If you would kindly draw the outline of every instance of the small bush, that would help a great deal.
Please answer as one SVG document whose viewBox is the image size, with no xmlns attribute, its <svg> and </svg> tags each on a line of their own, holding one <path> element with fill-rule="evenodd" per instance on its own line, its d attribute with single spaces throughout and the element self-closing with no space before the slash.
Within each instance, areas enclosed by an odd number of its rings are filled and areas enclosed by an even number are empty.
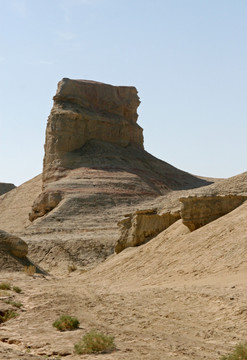
<svg viewBox="0 0 247 360">
<path fill-rule="evenodd" d="M 58 329 L 60 331 L 73 330 L 78 328 L 80 323 L 79 324 L 79 320 L 77 318 L 66 315 L 61 315 L 60 318 L 55 321 L 52 325 Z"/>
<path fill-rule="evenodd" d="M 36 270 L 35 266 L 31 265 L 27 266 L 24 266 L 24 273 L 29 276 L 33 276 L 36 272 Z"/>
<path fill-rule="evenodd" d="M 20 308 L 24 305 L 20 302 L 16 302 L 11 300 L 6 300 L 5 303 L 8 304 L 9 304 L 15 307 Z"/>
<path fill-rule="evenodd" d="M 0 324 L 9 320 L 18 316 L 18 314 L 16 312 L 10 310 L 6 311 L 3 315 L 0 315 Z"/>
<path fill-rule="evenodd" d="M 77 354 L 84 354 L 99 353 L 103 353 L 110 352 L 116 349 L 116 347 L 114 343 L 114 337 L 108 335 L 102 334 L 104 333 L 94 331 L 90 331 L 90 332 L 84 335 L 82 339 L 79 343 L 74 345 L 74 349 Z"/>
<path fill-rule="evenodd" d="M 16 286 L 12 286 L 14 287 L 12 288 L 14 292 L 19 293 L 23 292 L 22 291 L 22 289 Z"/>
<path fill-rule="evenodd" d="M 0 282 L 0 290 L 11 290 L 11 285 L 10 284 L 6 282 L 2 282 L 1 284 Z"/>
<path fill-rule="evenodd" d="M 68 265 L 68 271 L 69 273 L 73 272 L 77 270 L 77 266 L 73 264 L 72 265 Z"/>
<path fill-rule="evenodd" d="M 236 346 L 232 352 L 232 353 L 229 354 L 221 357 L 220 360 L 247 360 L 247 343 L 243 343 L 245 344 L 240 344 L 236 345 Z"/>
</svg>

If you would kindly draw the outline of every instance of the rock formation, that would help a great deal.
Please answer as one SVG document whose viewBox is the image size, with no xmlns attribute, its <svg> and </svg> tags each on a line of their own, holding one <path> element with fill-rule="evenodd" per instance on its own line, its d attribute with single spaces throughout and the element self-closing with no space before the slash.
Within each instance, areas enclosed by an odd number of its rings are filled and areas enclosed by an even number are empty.
<svg viewBox="0 0 247 360">
<path fill-rule="evenodd" d="M 4 215 L 0 219 L 0 228 L 20 236 L 28 243 L 30 257 L 44 266 L 54 267 L 58 266 L 57 258 L 64 259 L 61 263 L 66 270 L 68 263 L 74 262 L 81 266 L 90 266 L 105 259 L 114 252 L 114 247 L 119 235 L 117 223 L 126 213 L 133 213 L 137 210 L 153 208 L 152 201 L 159 201 L 159 197 L 177 190 L 184 190 L 209 185 L 208 181 L 182 171 L 154 157 L 143 149 L 142 129 L 137 123 L 137 109 L 139 102 L 136 89 L 132 87 L 120 87 L 89 81 L 63 79 L 59 84 L 47 125 L 42 187 L 39 192 L 40 176 L 18 188 L 15 199 L 12 192 L 0 198 L 0 208 L 4 210 Z M 29 220 L 21 218 L 28 208 Z M 17 216 L 15 225 L 9 220 L 13 215 Z M 32 196 L 32 210 L 29 204 Z"/>
<path fill-rule="evenodd" d="M 10 183 L 4 183 L 0 182 L 0 197 L 3 194 L 8 192 L 15 188 L 15 185 Z"/>
<path fill-rule="evenodd" d="M 182 204 L 181 209 L 181 217 L 184 224 L 192 231 L 193 231 L 230 212 L 247 200 L 247 196 L 239 195 L 234 195 L 228 194 L 230 195 L 196 196 L 181 197 L 180 200 Z"/>
<path fill-rule="evenodd" d="M 62 193 L 59 191 L 49 191 L 45 192 L 42 192 L 37 198 L 34 202 L 32 206 L 32 211 L 29 215 L 29 220 L 32 221 L 39 217 L 41 217 L 45 215 L 45 214 L 49 212 L 57 206 L 62 199 Z"/>
<path fill-rule="evenodd" d="M 64 154 L 80 149 L 88 140 L 99 140 L 119 145 L 125 147 L 132 145 L 137 147 L 143 150 L 143 140 L 142 129 L 136 122 L 138 116 L 136 110 L 140 103 L 136 88 L 124 86 L 114 86 L 98 82 L 82 80 L 72 80 L 65 78 L 58 83 L 57 93 L 54 97 L 54 104 L 49 117 L 47 126 L 43 175 L 43 180 L 44 184 L 58 178 L 60 169 L 64 167 Z"/>
<path fill-rule="evenodd" d="M 115 246 L 115 252 L 118 253 L 128 247 L 132 247 L 140 245 L 145 243 L 167 228 L 180 218 L 180 214 L 179 211 L 174 213 L 168 212 L 161 215 L 157 214 L 157 211 L 153 210 L 140 210 L 132 214 L 125 215 L 125 219 L 121 220 L 118 224 L 120 228 L 121 234 Z"/>
<path fill-rule="evenodd" d="M 54 105 L 49 116 L 47 125 L 43 174 L 43 192 L 35 201 L 29 217 L 31 221 L 46 214 L 57 206 L 61 200 L 75 195 L 80 198 L 91 198 L 93 202 L 98 195 L 105 197 L 108 204 L 111 197 L 118 198 L 117 202 L 134 203 L 163 194 L 175 189 L 184 189 L 206 185 L 208 182 L 181 171 L 164 162 L 160 161 L 143 150 L 143 143 L 142 128 L 136 123 L 138 115 L 136 111 L 140 102 L 135 87 L 115 86 L 92 81 L 64 79 L 58 83 L 57 93 L 54 97 Z"/>
<path fill-rule="evenodd" d="M 3 250 L 10 253 L 15 256 L 19 258 L 22 258 L 26 256 L 28 252 L 28 245 L 20 238 L 16 236 L 10 234 L 2 230 L 0 230 L 0 250 L 3 251 Z"/>
</svg>

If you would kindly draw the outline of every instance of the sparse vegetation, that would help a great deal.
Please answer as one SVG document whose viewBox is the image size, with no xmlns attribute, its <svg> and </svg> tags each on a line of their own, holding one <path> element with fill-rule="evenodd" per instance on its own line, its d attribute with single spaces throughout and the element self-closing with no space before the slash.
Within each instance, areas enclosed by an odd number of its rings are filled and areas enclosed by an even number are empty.
<svg viewBox="0 0 247 360">
<path fill-rule="evenodd" d="M 105 334 L 101 332 L 97 332 L 93 330 L 84 335 L 81 341 L 78 343 L 74 345 L 74 349 L 77 354 L 82 354 L 101 353 L 105 353 L 110 352 L 116 349 L 116 347 L 114 341 L 114 337 Z"/>
<path fill-rule="evenodd" d="M 17 286 L 13 286 L 12 290 L 17 293 L 21 293 L 22 291 L 22 289 Z"/>
<path fill-rule="evenodd" d="M 69 273 L 73 272 L 77 270 L 77 266 L 73 264 L 72 265 L 68 265 L 68 271 Z"/>
<path fill-rule="evenodd" d="M 5 303 L 8 304 L 9 304 L 15 307 L 20 308 L 24 305 L 20 302 L 16 302 L 11 300 L 6 300 Z"/>
<path fill-rule="evenodd" d="M 36 272 L 36 270 L 35 266 L 31 265 L 27 266 L 24 266 L 24 273 L 29 276 L 33 276 Z"/>
<path fill-rule="evenodd" d="M 1 284 L 0 282 L 0 290 L 11 290 L 11 285 L 10 284 L 6 282 L 2 282 Z"/>
<path fill-rule="evenodd" d="M 6 311 L 3 315 L 0 315 L 0 324 L 9 320 L 18 316 L 19 315 L 15 312 L 11 310 Z"/>
<path fill-rule="evenodd" d="M 70 331 L 78 328 L 80 323 L 79 324 L 79 320 L 77 318 L 66 315 L 63 315 L 55 321 L 52 325 L 58 329 L 60 331 Z"/>
<path fill-rule="evenodd" d="M 247 360 L 247 342 L 243 344 L 238 344 L 230 354 L 222 356 L 220 359 L 221 360 Z"/>
</svg>

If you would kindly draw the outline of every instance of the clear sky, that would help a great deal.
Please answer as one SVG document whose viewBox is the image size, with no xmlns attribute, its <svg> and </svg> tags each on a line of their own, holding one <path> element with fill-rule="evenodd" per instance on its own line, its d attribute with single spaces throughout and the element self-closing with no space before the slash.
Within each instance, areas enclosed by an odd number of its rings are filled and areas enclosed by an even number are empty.
<svg viewBox="0 0 247 360">
<path fill-rule="evenodd" d="M 181 169 L 197 175 L 217 177 L 229 177 L 247 170 L 246 162 L 247 132 L 247 0 L 0 0 L 0 172 L 0 182 L 11 182 L 18 185 L 41 173 L 46 122 L 52 105 L 52 98 L 55 94 L 58 81 L 65 77 L 76 79 L 89 79 L 117 85 L 132 85 L 137 87 L 141 101 L 138 123 L 144 128 L 145 149 L 157 157 Z"/>
</svg>

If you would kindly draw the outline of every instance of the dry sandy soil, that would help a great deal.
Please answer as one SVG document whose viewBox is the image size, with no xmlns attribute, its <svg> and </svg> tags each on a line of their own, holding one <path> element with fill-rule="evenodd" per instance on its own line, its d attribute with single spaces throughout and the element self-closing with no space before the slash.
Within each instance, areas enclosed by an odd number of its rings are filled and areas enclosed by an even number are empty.
<svg viewBox="0 0 247 360">
<path fill-rule="evenodd" d="M 247 201 L 230 213 L 191 233 L 187 229 L 180 220 L 146 244 L 136 248 L 130 248 L 117 255 L 113 255 L 104 262 L 88 272 L 82 272 L 78 269 L 72 273 L 63 272 L 48 276 L 38 275 L 28 276 L 21 272 L 1 272 L 1 281 L 7 281 L 23 290 L 20 294 L 10 291 L 1 292 L 1 302 L 9 298 L 19 301 L 23 304 L 18 317 L 0 325 L 0 359 L 23 360 L 40 359 L 113 359 L 147 359 L 216 360 L 226 353 L 236 344 L 246 340 L 247 306 L 246 272 L 247 240 L 246 223 Z M 110 354 L 77 356 L 73 352 L 73 347 L 87 331 L 93 329 L 99 330 L 114 336 L 117 350 Z M 80 321 L 80 329 L 69 332 L 60 332 L 51 326 L 53 321 L 63 313 L 78 317 Z"/>
<path fill-rule="evenodd" d="M 137 118 L 136 109 L 139 103 L 135 88 L 114 89 L 108 85 L 92 82 L 64 79 L 59 84 L 48 124 L 46 135 L 43 181 L 41 175 L 0 196 L 0 229 L 22 238 L 28 245 L 28 258 L 18 259 L 10 255 L 3 245 L 0 250 L 0 283 L 7 282 L 11 284 L 11 290 L 0 290 L 0 317 L 9 310 L 18 312 L 18 316 L 0 324 L 0 360 L 77 360 L 81 359 L 104 360 L 217 360 L 239 342 L 246 341 L 247 307 L 246 275 L 247 239 L 247 201 L 231 212 L 192 232 L 179 220 L 144 245 L 126 249 L 118 255 L 114 254 L 114 247 L 119 237 L 118 221 L 125 215 L 140 210 L 154 210 L 159 214 L 180 210 L 179 198 L 183 196 L 198 195 L 206 196 L 235 194 L 247 196 L 247 172 L 226 180 L 203 179 L 180 170 L 154 157 L 143 150 L 142 129 L 135 123 Z M 97 330 L 114 336 L 116 345 L 115 352 L 96 355 L 75 355 L 74 346 L 89 330 Z M 80 328 L 73 331 L 58 332 L 51 324 L 61 315 L 76 316 L 80 322 Z M 23 265 L 35 263 L 47 271 L 28 275 L 23 270 Z M 23 289 L 20 293 L 14 292 L 13 285 Z M 70 265 L 75 265 L 75 271 L 69 272 Z M 201 216 L 196 207 L 196 215 Z"/>
</svg>

